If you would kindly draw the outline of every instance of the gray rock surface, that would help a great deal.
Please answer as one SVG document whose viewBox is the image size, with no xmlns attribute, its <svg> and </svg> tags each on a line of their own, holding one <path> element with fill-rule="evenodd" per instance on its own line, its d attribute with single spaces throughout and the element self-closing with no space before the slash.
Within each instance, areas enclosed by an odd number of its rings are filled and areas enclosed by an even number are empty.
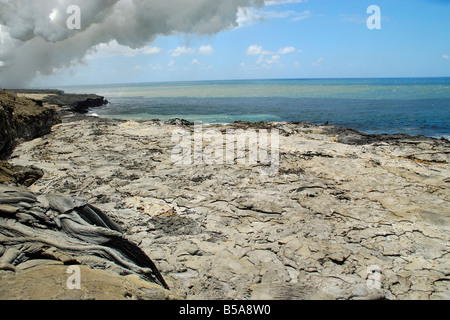
<svg viewBox="0 0 450 320">
<path fill-rule="evenodd" d="M 116 221 L 130 240 L 150 256 L 171 287 L 195 299 L 450 299 L 450 204 L 450 190 L 449 141 L 403 136 L 394 138 L 375 136 L 370 137 L 330 126 L 287 123 L 240 123 L 224 126 L 209 126 L 224 133 L 226 129 L 277 128 L 280 133 L 280 168 L 275 175 L 261 175 L 262 164 L 249 165 L 223 164 L 173 165 L 171 153 L 176 144 L 170 137 L 180 127 L 159 122 L 109 122 L 88 120 L 58 124 L 50 135 L 23 144 L 16 149 L 10 161 L 16 165 L 34 165 L 46 174 L 29 189 L 39 194 L 62 193 L 72 198 L 82 197 Z M 5 203 L 2 209 L 5 214 L 18 214 L 10 203 Z M 8 257 L 5 267 L 11 268 Z M 16 255 L 13 250 L 7 257 Z M 181 128 L 191 128 L 188 123 Z"/>
</svg>

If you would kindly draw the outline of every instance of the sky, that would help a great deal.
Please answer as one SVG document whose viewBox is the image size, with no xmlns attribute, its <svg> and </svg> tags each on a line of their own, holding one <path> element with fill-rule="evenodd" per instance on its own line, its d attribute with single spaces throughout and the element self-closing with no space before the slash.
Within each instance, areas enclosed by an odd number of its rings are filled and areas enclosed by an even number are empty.
<svg viewBox="0 0 450 320">
<path fill-rule="evenodd" d="M 16 86 L 46 87 L 72 85 L 204 80 L 291 78 L 438 77 L 450 77 L 450 0 L 201 0 L 166 0 L 163 8 L 153 0 L 153 7 L 145 8 L 142 0 L 95 0 L 104 3 L 105 8 L 92 8 L 78 0 L 81 11 L 81 30 L 52 29 L 51 23 L 60 19 L 60 27 L 71 16 L 62 9 L 56 10 L 49 5 L 42 9 L 42 16 L 34 13 L 32 26 L 26 28 L 20 19 L 40 9 L 28 10 L 23 6 L 28 0 L 0 0 L 0 4 L 9 3 L 9 9 L 0 14 L 0 45 L 0 86 L 8 87 L 8 79 L 18 78 L 10 84 Z M 369 29 L 367 21 L 375 13 L 366 11 L 372 4 L 380 8 L 380 29 Z M 135 2 L 135 6 L 113 11 L 122 2 Z M 59 0 L 58 5 L 78 2 Z M 23 2 L 21 6 L 10 4 Z M 23 75 L 15 71 L 23 69 Z M 124 25 L 133 22 L 133 26 Z M 57 12 L 61 17 L 55 18 Z"/>
</svg>

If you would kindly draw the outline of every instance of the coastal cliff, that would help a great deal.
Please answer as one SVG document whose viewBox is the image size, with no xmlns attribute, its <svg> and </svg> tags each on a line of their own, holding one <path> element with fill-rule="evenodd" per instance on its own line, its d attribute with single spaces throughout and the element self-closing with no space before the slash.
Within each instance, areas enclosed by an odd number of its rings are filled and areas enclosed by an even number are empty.
<svg viewBox="0 0 450 320">
<path fill-rule="evenodd" d="M 109 102 L 103 97 L 91 94 L 87 95 L 73 94 L 67 94 L 59 90 L 28 90 L 22 89 L 12 91 L 4 90 L 0 90 L 0 158 L 6 158 L 17 144 L 42 136 L 46 134 L 50 133 L 52 126 L 60 121 L 57 115 L 57 111 L 64 107 L 74 112 L 84 114 L 93 108 L 103 106 Z"/>
<path fill-rule="evenodd" d="M 39 137 L 49 133 L 53 125 L 58 122 L 55 109 L 50 107 L 44 106 L 42 102 L 39 102 L 19 96 L 11 91 L 1 90 L 0 93 L 0 157 L 6 157 L 14 148 L 19 143 Z"/>
<path fill-rule="evenodd" d="M 108 102 L 104 97 L 93 94 L 72 94 L 59 90 L 53 90 L 23 89 L 18 90 L 13 90 L 13 92 L 23 96 L 31 98 L 39 103 L 55 106 L 69 109 L 73 112 L 83 114 L 88 113 L 90 109 L 103 106 L 108 104 Z"/>
</svg>

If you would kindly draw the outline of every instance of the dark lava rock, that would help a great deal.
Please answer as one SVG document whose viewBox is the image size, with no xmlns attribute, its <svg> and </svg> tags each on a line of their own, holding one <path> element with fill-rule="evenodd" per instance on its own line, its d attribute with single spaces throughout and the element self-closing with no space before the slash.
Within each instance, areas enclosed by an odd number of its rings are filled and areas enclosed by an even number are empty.
<svg viewBox="0 0 450 320">
<path fill-rule="evenodd" d="M 349 128 L 338 127 L 333 125 L 326 125 L 324 128 L 324 134 L 333 134 L 338 135 L 338 142 L 345 144 L 352 145 L 366 145 L 370 144 L 383 142 L 390 143 L 396 143 L 400 141 L 406 140 L 415 141 L 435 141 L 436 139 L 430 137 L 420 136 L 411 136 L 403 134 L 366 134 L 353 129 Z"/>
<path fill-rule="evenodd" d="M 22 89 L 18 90 L 12 90 L 17 93 L 34 94 L 46 94 L 48 95 L 39 102 L 51 105 L 55 105 L 61 107 L 65 107 L 70 108 L 74 112 L 84 114 L 88 113 L 90 109 L 103 106 L 108 104 L 108 101 L 104 97 L 93 94 L 72 94 L 64 93 L 64 91 L 58 90 L 33 90 Z"/>
<path fill-rule="evenodd" d="M 48 195 L 35 194 L 25 189 L 0 185 L 0 250 L 0 270 L 15 270 L 28 261 L 39 263 L 43 259 L 59 261 L 66 265 L 83 263 L 92 268 L 119 270 L 119 274 L 136 274 L 144 280 L 157 284 L 169 289 L 164 279 L 149 256 L 135 244 L 129 241 L 124 235 L 120 227 L 103 212 L 82 199 L 52 194 Z"/>
<path fill-rule="evenodd" d="M 169 125 L 184 126 L 190 126 L 194 125 L 194 123 L 183 119 L 175 118 L 176 119 L 171 119 L 165 122 L 165 124 Z"/>
</svg>

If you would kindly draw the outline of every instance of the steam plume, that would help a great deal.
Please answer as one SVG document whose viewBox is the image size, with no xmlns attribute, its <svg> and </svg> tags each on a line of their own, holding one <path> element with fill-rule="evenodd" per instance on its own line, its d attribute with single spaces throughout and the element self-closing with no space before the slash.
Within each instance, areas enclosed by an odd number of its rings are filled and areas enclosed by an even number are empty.
<svg viewBox="0 0 450 320">
<path fill-rule="evenodd" d="M 240 8 L 263 5 L 265 0 L 94 0 L 47 0 L 43 1 L 29 0 L 0 0 L 0 87 L 7 88 L 25 87 L 29 81 L 38 75 L 50 75 L 58 69 L 82 62 L 85 56 L 97 45 L 115 40 L 120 44 L 136 49 L 141 48 L 151 43 L 159 36 L 181 33 L 209 35 L 236 26 L 237 13 Z M 67 19 L 71 16 L 67 12 L 67 8 L 72 5 L 77 5 L 81 10 L 81 30 L 70 30 L 67 26 Z"/>
</svg>

